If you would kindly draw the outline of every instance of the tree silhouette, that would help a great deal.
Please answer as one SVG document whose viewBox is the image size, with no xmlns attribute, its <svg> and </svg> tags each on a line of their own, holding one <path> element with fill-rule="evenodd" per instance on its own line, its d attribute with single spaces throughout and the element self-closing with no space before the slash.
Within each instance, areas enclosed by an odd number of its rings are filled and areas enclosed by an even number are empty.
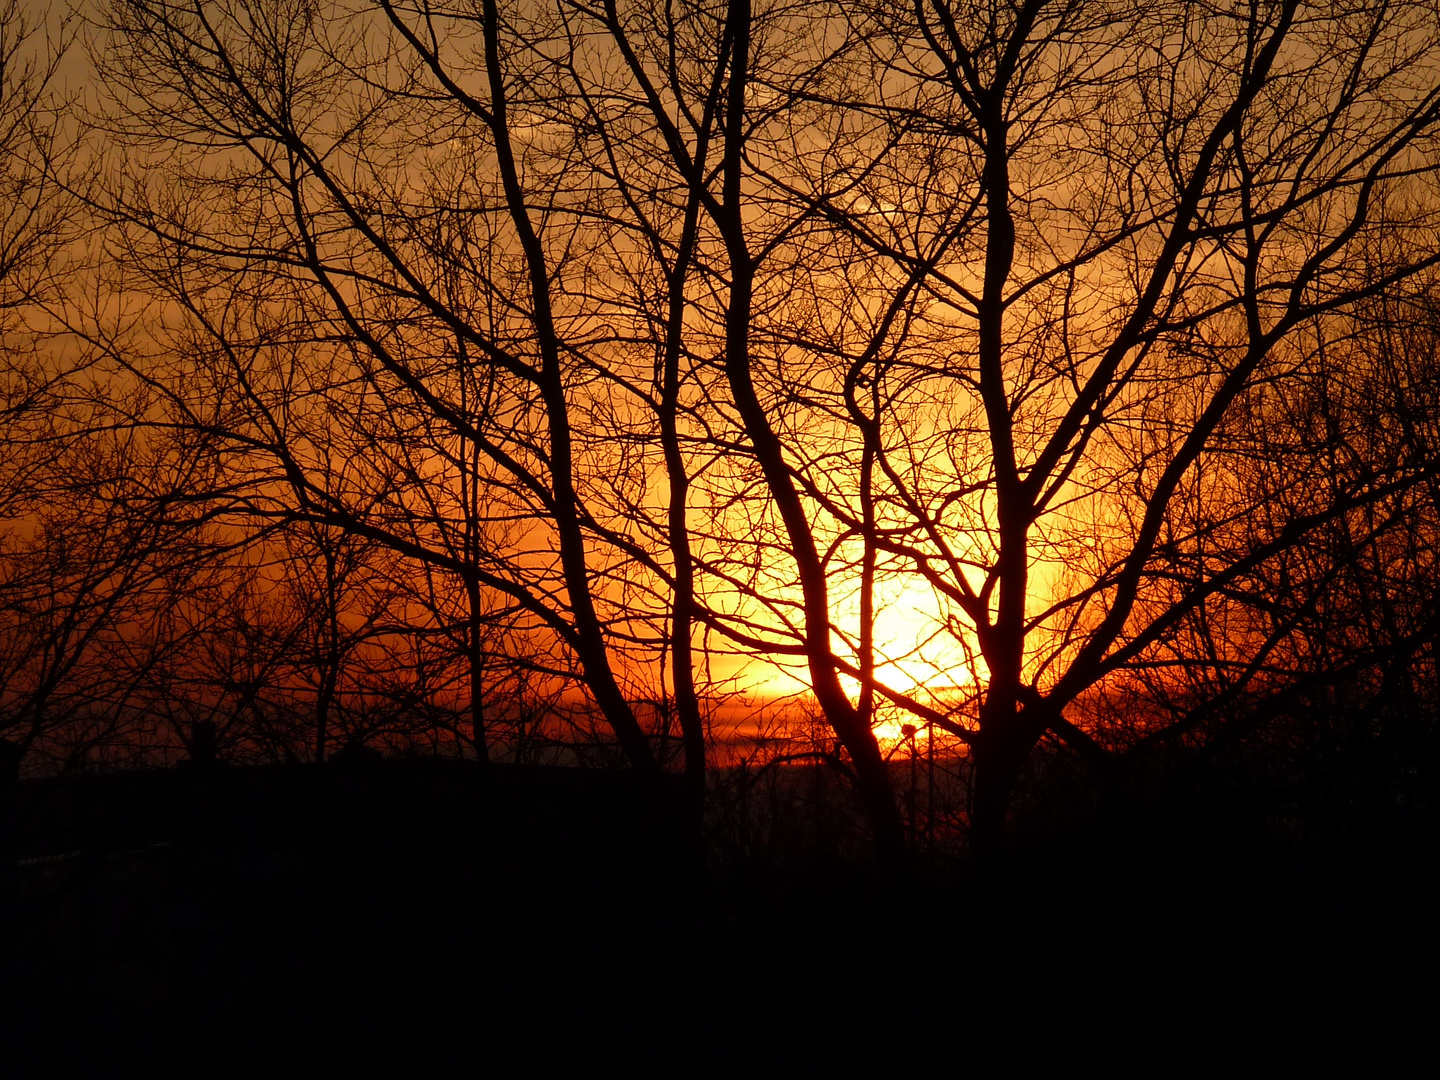
<svg viewBox="0 0 1440 1080">
<path fill-rule="evenodd" d="M 857 357 L 846 404 L 875 454 L 902 527 L 884 540 L 948 599 L 989 672 L 970 738 L 976 769 L 974 841 L 981 850 L 998 847 L 1010 790 L 1036 741 L 1051 732 L 1105 770 L 1117 747 L 1069 722 L 1065 708 L 1117 672 L 1152 665 L 1157 645 L 1190 618 L 1246 620 L 1246 577 L 1333 522 L 1424 480 L 1434 465 L 1428 456 L 1376 459 L 1343 478 L 1331 468 L 1336 441 L 1288 440 L 1286 489 L 1310 488 L 1286 510 L 1234 453 L 1232 422 L 1242 410 L 1264 409 L 1276 435 L 1296 423 L 1260 403 L 1282 401 L 1328 379 L 1326 340 L 1344 334 L 1342 312 L 1433 266 L 1436 254 L 1421 238 L 1432 225 L 1437 93 L 1432 21 L 1418 10 L 1360 9 L 1320 17 L 1291 3 L 1224 11 L 1187 5 L 1139 10 L 1034 3 L 979 11 L 933 2 L 895 36 L 885 67 L 912 96 L 896 141 L 910 141 L 914 163 L 871 199 L 901 206 L 943 197 L 950 217 L 918 244 L 871 216 L 847 218 L 858 241 L 897 252 L 932 296 L 923 315 L 895 301 L 919 347 Z M 1222 656 L 1191 645 L 1184 663 L 1228 683 L 1285 634 L 1276 627 L 1227 633 Z M 901 414 L 917 382 L 946 407 L 940 443 Z M 870 380 L 882 381 L 882 411 L 859 394 Z M 1046 566 L 1064 569 L 1050 587 L 1034 580 Z M 1307 482 L 1330 476 L 1328 492 Z"/>
<path fill-rule="evenodd" d="M 695 790 L 705 781 L 703 667 L 720 655 L 796 667 L 841 744 L 886 858 L 902 867 L 906 832 L 874 726 L 897 713 L 965 742 L 975 771 L 971 839 L 977 853 L 998 852 L 1013 788 L 1042 738 L 1060 739 L 1112 785 L 1140 745 L 1215 736 L 1261 722 L 1262 703 L 1354 667 L 1296 644 L 1341 587 L 1398 590 L 1378 572 L 1385 535 L 1427 536 L 1410 507 L 1435 474 L 1429 442 L 1384 434 L 1414 416 L 1356 320 L 1424 295 L 1435 254 L 1439 27 L 1420 7 L 1062 3 L 862 5 L 576 3 L 334 6 L 252 0 L 221 8 L 195 0 L 115 0 L 101 38 L 107 190 L 97 199 L 129 284 L 169 300 L 149 354 L 121 357 L 163 424 L 205 434 L 219 470 L 193 497 L 226 521 L 303 522 L 352 534 L 465 584 L 475 744 L 481 735 L 482 593 L 524 632 L 559 643 L 553 676 L 581 683 L 635 769 L 659 768 L 638 708 L 648 676 L 665 664 Z M 917 637 L 948 638 L 972 669 L 908 689 L 890 676 L 901 657 L 877 630 L 896 594 L 925 599 Z M 1096 703 L 1137 694 L 1170 710 L 1126 727 Z M 1401 620 L 1373 644 L 1404 652 L 1420 631 Z"/>
</svg>

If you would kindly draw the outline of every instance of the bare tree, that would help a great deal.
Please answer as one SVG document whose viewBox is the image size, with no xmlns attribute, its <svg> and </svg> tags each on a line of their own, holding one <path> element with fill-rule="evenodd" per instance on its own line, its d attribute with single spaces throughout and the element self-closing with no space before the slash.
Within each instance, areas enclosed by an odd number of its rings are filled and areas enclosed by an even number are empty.
<svg viewBox="0 0 1440 1080">
<path fill-rule="evenodd" d="M 6 542 L 0 564 L 0 609 L 5 641 L 0 656 L 0 722 L 7 738 L 62 769 L 89 764 L 94 751 L 100 761 L 141 759 L 165 748 L 149 698 L 154 676 L 171 658 L 170 643 L 156 631 L 175 599 L 175 584 L 198 572 L 215 550 L 200 519 L 154 513 L 155 505 L 194 477 L 183 456 L 131 432 L 104 438 L 93 433 L 75 440 L 32 477 L 32 493 L 43 503 Z"/>
<path fill-rule="evenodd" d="M 1229 460 L 1227 422 L 1250 402 L 1293 394 L 1314 377 L 1337 314 L 1430 266 L 1439 95 L 1431 19 L 1418 9 L 1365 8 L 1324 15 L 1290 4 L 1205 11 L 1186 5 L 1143 12 L 1087 4 L 990 6 L 977 13 L 939 2 L 918 8 L 886 68 L 914 80 L 909 115 L 931 149 L 954 155 L 943 173 L 901 172 L 889 203 L 944 196 L 954 223 L 918 245 L 860 218 L 856 234 L 905 253 L 937 300 L 927 336 L 944 335 L 946 353 L 920 346 L 931 399 L 948 400 L 944 470 L 927 469 L 937 440 L 885 423 L 850 392 L 856 422 L 869 424 L 888 503 L 904 513 L 909 533 L 897 547 L 949 602 L 982 653 L 988 676 L 970 740 L 976 766 L 974 841 L 981 850 L 997 848 L 1014 779 L 1039 738 L 1051 731 L 1102 768 L 1116 748 L 1066 720 L 1065 707 L 1115 673 L 1146 663 L 1175 626 L 1208 606 L 1244 618 L 1234 605 L 1237 581 L 1330 523 L 1425 479 L 1434 460 L 1377 461 L 1286 511 Z M 914 378 L 915 360 L 889 348 L 854 380 Z M 1292 445 L 1285 468 L 1314 476 L 1335 447 Z M 1273 631 L 1231 637 L 1246 663 L 1260 664 Z M 1248 535 L 1238 544 L 1215 543 L 1216 535 L 1249 518 Z"/>
<path fill-rule="evenodd" d="M 1284 457 L 1291 483 L 1329 477 L 1258 528 L 1253 515 L 1283 505 L 1233 462 L 1231 422 L 1238 412 L 1312 384 L 1343 313 L 1434 265 L 1437 74 L 1429 15 L 1379 7 L 1320 17 L 1283 3 L 1272 8 L 1134 10 L 1091 4 L 933 5 L 839 30 L 809 13 L 732 3 L 713 36 L 730 47 L 722 124 L 725 149 L 710 178 L 693 168 L 665 96 L 652 89 L 613 6 L 603 12 L 680 177 L 690 176 L 723 249 L 714 266 L 728 291 L 721 320 L 727 393 L 774 519 L 773 547 L 756 549 L 754 566 L 790 568 L 797 597 L 770 619 L 806 658 L 811 688 L 852 757 L 883 842 L 899 826 L 868 722 L 877 693 L 970 743 L 976 774 L 974 837 L 978 850 L 996 850 L 1015 777 L 1042 735 L 1057 735 L 1106 773 L 1121 749 L 1066 719 L 1066 706 L 1130 667 L 1154 668 L 1153 647 L 1207 606 L 1245 620 L 1237 582 L 1346 516 L 1426 481 L 1432 456 L 1367 457 L 1342 480 L 1333 467 L 1334 441 L 1292 440 Z M 916 575 L 937 600 L 934 623 L 984 666 L 976 692 L 929 704 L 876 679 L 873 596 L 879 557 L 890 575 Z M 1260 671 L 1282 628 L 1230 634 L 1224 658 L 1197 648 L 1183 661 L 1230 687 L 1235 672 Z M 835 596 L 859 587 L 858 624 L 848 650 L 835 651 Z M 1248 522 L 1243 540 L 1216 542 L 1236 522 Z M 859 698 L 847 696 L 840 675 L 858 678 Z"/>
<path fill-rule="evenodd" d="M 1090 709 L 1116 687 L 1147 684 L 1201 707 L 1299 684 L 1275 652 L 1345 574 L 1346 556 L 1319 537 L 1430 483 L 1433 456 L 1311 436 L 1299 398 L 1378 362 L 1366 349 L 1334 350 L 1354 312 L 1394 293 L 1434 263 L 1438 27 L 1421 7 L 1064 3 L 920 3 L 910 10 L 774 3 L 377 5 L 356 10 L 300 3 L 116 0 L 105 33 L 111 187 L 103 201 L 122 260 L 184 317 L 156 332 L 165 348 L 125 369 L 154 392 L 163 421 L 211 438 L 225 478 L 198 495 L 219 514 L 348 530 L 465 586 L 473 680 L 480 681 L 482 592 L 527 631 L 552 634 L 635 768 L 658 768 L 637 707 L 645 674 L 667 666 L 692 778 L 704 782 L 702 668 L 721 653 L 797 666 L 841 744 L 887 858 L 904 863 L 904 829 L 874 725 L 902 713 L 967 744 L 975 772 L 972 837 L 977 852 L 998 851 L 1014 783 L 1041 738 L 1059 738 L 1108 777 L 1140 740 L 1191 737 L 1194 722 L 1131 731 Z M 913 637 L 949 651 L 897 645 L 877 628 L 907 596 L 922 608 Z M 1283 566 L 1309 552 L 1317 558 L 1288 614 L 1274 601 Z M 899 684 L 897 664 L 928 658 L 936 678 Z M 471 688 L 473 741 L 484 744 L 478 689 Z M 1324 406 L 1364 428 L 1354 399 Z"/>
<path fill-rule="evenodd" d="M 132 759 L 152 749 L 143 724 L 136 724 L 137 694 L 156 655 L 129 633 L 146 620 L 167 571 L 194 558 L 194 546 L 167 516 L 139 519 L 125 507 L 142 490 L 167 486 L 166 462 L 157 461 L 154 440 L 110 427 L 104 404 L 85 381 L 95 353 L 67 337 L 58 310 L 67 290 L 67 275 L 81 263 L 73 248 L 85 231 L 81 203 L 65 185 L 76 165 L 74 127 L 58 76 L 73 39 L 73 20 L 8 0 L 0 5 L 0 617 L 5 639 L 0 649 L 0 723 L 6 738 L 60 769 L 86 763 L 91 753 Z"/>
<path fill-rule="evenodd" d="M 45 312 L 45 302 L 54 298 L 60 260 L 70 233 L 64 222 L 74 203 L 66 198 L 61 175 L 74 156 L 62 122 L 65 103 L 56 95 L 54 82 L 69 43 L 68 29 L 12 0 L 0 4 L 0 206 L 0 403 L 0 434 L 6 450 L 0 469 L 0 515 L 9 520 L 21 520 L 33 505 L 28 485 L 30 471 L 42 464 L 66 422 L 57 412 L 65 400 L 65 376 L 75 364 L 51 353 L 53 327 Z"/>
<path fill-rule="evenodd" d="M 202 6 L 135 4 L 116 7 L 115 72 L 119 106 L 134 109 L 129 145 L 161 151 L 144 162 L 143 186 L 114 191 L 113 211 L 130 225 L 130 254 L 154 269 L 155 282 L 188 309 L 199 335 L 189 363 L 206 356 L 217 387 L 239 386 L 246 412 L 197 414 L 192 388 L 163 380 L 153 366 L 135 373 L 168 396 L 178 421 L 215 430 L 263 496 L 240 510 L 303 519 L 356 532 L 507 598 L 574 650 L 589 690 L 636 768 L 654 769 L 654 758 L 611 665 L 597 587 L 577 484 L 573 411 L 593 407 L 583 389 L 572 399 L 575 376 L 557 326 L 575 317 L 559 310 L 531 213 L 520 190 L 496 20 L 476 46 L 491 57 L 490 106 L 455 88 L 415 111 L 416 96 L 438 76 L 375 21 L 362 19 L 353 34 L 307 8 L 256 4 L 245 19 L 226 19 Z M 473 487 L 403 483 L 447 460 L 475 483 L 474 450 L 486 457 L 485 503 L 498 528 L 517 520 L 531 528 L 519 551 L 482 551 L 477 545 Z M 457 211 L 427 220 L 414 212 L 409 149 L 425 144 L 449 156 L 425 180 L 428 199 L 458 200 Z M 310 364 L 313 409 L 298 408 L 290 384 L 252 380 L 248 372 L 277 354 L 288 365 Z M 339 490 L 330 483 L 335 452 L 384 462 L 354 490 Z M 306 423 L 330 424 L 323 395 L 338 395 L 347 426 L 305 430 Z M 199 137 L 190 161 L 173 158 L 171 137 Z M 151 187 L 167 156 L 176 167 L 173 186 Z M 291 69 L 306 72 L 301 92 L 273 82 Z M 235 228 L 259 230 L 248 255 L 235 245 Z M 232 302 L 237 281 L 253 292 L 244 312 Z M 318 333 L 324 355 L 296 350 Z M 252 266 L 268 267 L 267 285 L 252 285 Z M 162 191 L 160 204 L 145 205 L 146 192 Z M 371 178 L 355 187 L 356 167 Z"/>
</svg>

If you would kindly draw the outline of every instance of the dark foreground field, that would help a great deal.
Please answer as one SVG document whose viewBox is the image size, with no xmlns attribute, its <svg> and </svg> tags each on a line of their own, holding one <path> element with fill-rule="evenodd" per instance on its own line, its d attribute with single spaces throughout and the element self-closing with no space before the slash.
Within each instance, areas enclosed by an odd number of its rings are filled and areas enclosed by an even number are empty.
<svg viewBox="0 0 1440 1080">
<path fill-rule="evenodd" d="M 199 768 L 25 784 L 9 792 L 3 1075 L 315 1074 L 324 1076 L 544 1072 L 567 1065 L 640 1071 L 797 1071 L 876 1058 L 904 1071 L 964 1071 L 977 1054 L 1112 1063 L 1162 1050 L 1175 1063 L 1268 1049 L 1283 1059 L 1356 1051 L 1377 1062 L 1425 1039 L 1434 1024 L 1435 895 L 1426 861 L 1380 837 L 1308 857 L 1278 842 L 1214 834 L 1169 852 L 1059 845 L 1020 853 L 1014 864 L 979 878 L 961 862 L 922 861 L 912 888 L 882 883 L 862 859 L 795 855 L 780 863 L 720 858 L 679 788 L 642 792 L 624 774 L 500 767 L 486 774 L 460 762 L 360 760 L 319 768 Z"/>
</svg>

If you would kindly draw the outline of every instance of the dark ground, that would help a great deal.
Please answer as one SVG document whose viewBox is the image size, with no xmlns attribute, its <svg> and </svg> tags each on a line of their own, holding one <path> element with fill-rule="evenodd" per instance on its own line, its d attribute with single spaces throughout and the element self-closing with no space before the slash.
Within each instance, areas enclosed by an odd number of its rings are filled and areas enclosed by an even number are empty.
<svg viewBox="0 0 1440 1080">
<path fill-rule="evenodd" d="M 319 768 L 198 768 L 24 784 L 9 795 L 15 877 L 7 882 L 3 1076 L 298 1073 L 387 1076 L 619 1068 L 632 1072 L 812 1071 L 825 1064 L 852 1069 L 873 1055 L 892 1071 L 956 1071 L 999 1054 L 1016 1064 L 1054 1058 L 1099 1068 L 1161 1052 L 1170 1064 L 1272 1055 L 1280 1063 L 1359 1052 L 1372 1065 L 1427 1041 L 1435 1026 L 1436 893 L 1425 860 L 1379 836 L 1313 857 L 1255 837 L 1192 836 L 1160 857 L 1133 844 L 1039 846 L 978 881 L 961 863 L 926 863 L 913 890 L 888 889 L 862 861 L 818 857 L 762 867 L 709 858 L 680 789 L 644 794 L 624 774 L 504 767 L 482 776 L 465 763 L 357 761 Z"/>
</svg>

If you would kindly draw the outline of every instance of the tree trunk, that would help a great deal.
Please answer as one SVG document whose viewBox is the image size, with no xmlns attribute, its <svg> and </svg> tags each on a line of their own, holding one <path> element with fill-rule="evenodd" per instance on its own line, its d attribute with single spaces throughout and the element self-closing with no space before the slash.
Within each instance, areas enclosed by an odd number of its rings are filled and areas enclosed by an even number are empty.
<svg viewBox="0 0 1440 1080">
<path fill-rule="evenodd" d="M 488 764 L 488 746 L 485 724 L 483 693 L 484 645 L 482 635 L 483 629 L 479 583 L 471 579 L 466 582 L 468 610 L 467 644 L 469 649 L 468 664 L 468 677 L 472 724 L 471 732 L 477 763 L 483 766 Z"/>
<path fill-rule="evenodd" d="M 1005 830 L 1008 807 L 1020 774 L 1035 743 L 1010 732 L 978 740 L 972 750 L 974 766 L 973 793 L 970 841 L 972 855 L 977 865 L 988 870 L 1003 861 L 1006 845 Z"/>
</svg>

